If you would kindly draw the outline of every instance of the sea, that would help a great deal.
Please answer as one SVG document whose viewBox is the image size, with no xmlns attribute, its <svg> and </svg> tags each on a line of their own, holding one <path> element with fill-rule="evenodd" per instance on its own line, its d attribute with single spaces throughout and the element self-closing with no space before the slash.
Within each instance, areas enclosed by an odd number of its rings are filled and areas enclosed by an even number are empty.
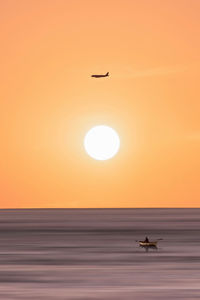
<svg viewBox="0 0 200 300">
<path fill-rule="evenodd" d="M 200 209 L 153 209 L 34 209 L 0 210 L 0 300 L 62 300 L 71 299 L 111 300 L 174 299 L 200 299 Z M 138 241 L 143 240 L 147 236 L 151 242 L 158 240 L 158 247 L 148 249 L 140 247 Z"/>
</svg>

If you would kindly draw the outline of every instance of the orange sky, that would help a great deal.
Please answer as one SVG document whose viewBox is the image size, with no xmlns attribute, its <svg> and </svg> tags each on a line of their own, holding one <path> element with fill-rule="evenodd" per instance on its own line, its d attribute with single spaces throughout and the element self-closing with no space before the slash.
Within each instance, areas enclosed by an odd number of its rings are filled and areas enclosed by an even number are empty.
<svg viewBox="0 0 200 300">
<path fill-rule="evenodd" d="M 8 0 L 0 2 L 0 78 L 1 82 L 0 95 L 1 106 L 0 113 L 1 139 L 0 174 L 1 208 L 60 207 L 200 207 L 200 87 L 199 83 L 200 51 L 200 0 L 100 0 Z M 110 160 L 102 162 L 91 159 L 85 152 L 83 146 L 83 138 L 88 129 L 98 124 L 106 124 L 116 129 L 121 137 L 120 153 Z M 110 78 L 100 79 L 89 78 L 91 73 L 104 73 L 110 71 Z"/>
</svg>

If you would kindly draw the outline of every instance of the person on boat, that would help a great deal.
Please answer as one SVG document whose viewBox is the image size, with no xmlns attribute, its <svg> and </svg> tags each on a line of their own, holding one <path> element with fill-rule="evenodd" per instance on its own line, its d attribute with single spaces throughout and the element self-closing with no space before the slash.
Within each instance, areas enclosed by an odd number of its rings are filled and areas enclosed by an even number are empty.
<svg viewBox="0 0 200 300">
<path fill-rule="evenodd" d="M 147 236 L 144 241 L 145 243 L 149 243 L 149 240 Z"/>
</svg>

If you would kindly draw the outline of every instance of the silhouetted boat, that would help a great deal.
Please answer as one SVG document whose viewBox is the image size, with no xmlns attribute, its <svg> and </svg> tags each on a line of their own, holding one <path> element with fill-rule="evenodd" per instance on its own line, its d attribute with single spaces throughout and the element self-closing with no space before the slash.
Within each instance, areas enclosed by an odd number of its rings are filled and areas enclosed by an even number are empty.
<svg viewBox="0 0 200 300">
<path fill-rule="evenodd" d="M 159 241 L 147 242 L 143 241 L 139 241 L 139 245 L 143 247 L 157 247 L 157 242 Z"/>
</svg>

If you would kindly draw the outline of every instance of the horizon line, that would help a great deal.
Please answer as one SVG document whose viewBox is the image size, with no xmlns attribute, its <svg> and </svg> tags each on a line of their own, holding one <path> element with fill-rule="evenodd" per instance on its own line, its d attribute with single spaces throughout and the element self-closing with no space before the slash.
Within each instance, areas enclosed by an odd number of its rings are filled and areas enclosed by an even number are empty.
<svg viewBox="0 0 200 300">
<path fill-rule="evenodd" d="M 81 208 L 73 207 L 75 208 L 71 207 L 35 207 L 25 208 L 27 207 L 21 208 L 15 208 L 17 207 L 11 208 L 0 208 L 0 212 L 2 210 L 98 210 L 103 210 L 110 209 L 108 210 L 115 209 L 136 209 L 200 209 L 200 205 L 199 207 L 195 206 L 196 207 L 79 207 Z"/>
</svg>

